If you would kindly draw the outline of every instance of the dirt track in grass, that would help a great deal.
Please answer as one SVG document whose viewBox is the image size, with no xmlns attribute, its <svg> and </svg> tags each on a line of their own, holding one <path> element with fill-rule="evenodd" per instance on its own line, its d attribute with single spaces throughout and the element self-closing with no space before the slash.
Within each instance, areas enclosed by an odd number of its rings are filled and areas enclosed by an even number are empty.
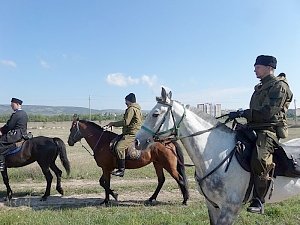
<svg viewBox="0 0 300 225">
<path fill-rule="evenodd" d="M 101 193 L 77 194 L 72 194 L 70 195 L 66 192 L 64 196 L 62 196 L 56 192 L 54 184 L 51 190 L 51 194 L 46 201 L 40 201 L 41 197 L 40 195 L 27 195 L 24 190 L 32 189 L 34 191 L 43 192 L 45 189 L 45 182 L 35 183 L 30 182 L 14 184 L 10 184 L 14 192 L 12 200 L 8 202 L 2 197 L 0 201 L 0 207 L 8 208 L 19 207 L 29 207 L 36 210 L 45 209 L 73 208 L 90 207 L 105 207 L 99 204 L 104 200 L 104 192 L 97 181 L 81 180 L 69 180 L 63 182 L 62 185 L 65 190 L 68 190 L 69 188 L 76 189 L 84 188 L 99 189 Z M 115 201 L 111 196 L 111 206 L 138 206 L 145 205 L 145 201 L 152 195 L 154 191 L 131 191 L 125 188 L 117 188 L 115 190 L 118 194 L 118 201 Z M 167 190 L 163 187 L 157 198 L 156 205 L 180 205 L 183 199 L 179 189 Z M 154 184 L 158 181 L 155 179 L 121 180 L 115 180 L 110 183 L 112 187 L 120 185 L 126 188 L 126 183 L 131 184 L 129 185 L 147 186 L 147 184 Z M 189 188 L 190 198 L 188 202 L 193 202 L 202 201 L 203 198 L 196 189 Z M 3 192 L 5 190 L 5 186 L 2 184 L 0 188 Z M 166 183 L 175 181 L 171 179 L 167 179 Z"/>
</svg>

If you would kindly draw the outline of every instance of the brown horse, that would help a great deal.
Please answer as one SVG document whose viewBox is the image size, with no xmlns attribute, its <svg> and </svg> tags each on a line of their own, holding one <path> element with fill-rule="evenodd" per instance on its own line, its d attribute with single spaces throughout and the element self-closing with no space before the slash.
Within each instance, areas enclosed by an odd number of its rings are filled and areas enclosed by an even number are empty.
<svg viewBox="0 0 300 225">
<path fill-rule="evenodd" d="M 111 172 L 116 168 L 117 164 L 116 155 L 111 149 L 110 144 L 118 135 L 118 134 L 105 130 L 100 126 L 92 122 L 78 119 L 78 117 L 74 118 L 70 131 L 70 134 L 68 140 L 68 144 L 72 146 L 83 138 L 85 139 L 93 151 L 94 158 L 98 166 L 102 168 L 103 173 L 99 181 L 100 185 L 105 189 L 105 199 L 101 204 L 105 203 L 106 207 L 109 202 L 109 194 L 117 201 L 118 194 L 113 192 L 110 188 Z M 167 170 L 174 179 L 175 179 L 179 186 L 183 196 L 183 200 L 182 204 L 186 204 L 189 197 L 186 175 L 185 174 L 184 158 L 181 149 L 177 143 L 170 143 L 165 145 L 157 142 L 152 145 L 147 149 L 140 152 L 140 157 L 136 159 L 126 159 L 126 169 L 135 169 L 143 167 L 153 162 L 158 180 L 158 185 L 153 195 L 148 200 L 149 204 L 155 201 L 164 183 L 165 179 L 163 169 Z"/>
<path fill-rule="evenodd" d="M 5 170 L 1 172 L 3 179 L 5 185 L 7 190 L 7 194 L 6 196 L 7 200 L 11 200 L 12 196 L 12 190 L 9 184 L 9 179 L 7 171 L 7 168 L 22 167 L 30 164 L 36 161 L 39 164 L 46 179 L 47 183 L 46 189 L 44 194 L 41 199 L 41 201 L 45 201 L 50 194 L 52 180 L 53 176 L 50 171 L 50 169 L 54 172 L 57 178 L 56 190 L 63 195 L 63 190 L 61 186 L 61 179 L 62 171 L 56 166 L 55 162 L 58 155 L 60 157 L 62 164 L 66 171 L 69 176 L 70 170 L 70 165 L 69 161 L 67 157 L 66 147 L 64 143 L 61 139 L 56 137 L 52 138 L 43 136 L 38 136 L 25 141 L 19 148 L 18 148 L 7 153 L 5 157 L 6 165 Z"/>
</svg>

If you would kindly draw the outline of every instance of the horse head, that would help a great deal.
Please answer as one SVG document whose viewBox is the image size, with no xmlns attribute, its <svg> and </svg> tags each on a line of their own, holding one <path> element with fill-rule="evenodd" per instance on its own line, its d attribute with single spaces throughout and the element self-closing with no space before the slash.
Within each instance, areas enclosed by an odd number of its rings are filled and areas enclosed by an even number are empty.
<svg viewBox="0 0 300 225">
<path fill-rule="evenodd" d="M 72 124 L 70 129 L 70 133 L 68 139 L 68 145 L 70 146 L 74 146 L 74 144 L 82 139 L 83 137 L 80 131 L 79 122 L 79 117 L 75 114 L 74 113 Z"/>
<path fill-rule="evenodd" d="M 177 113 L 173 111 L 173 104 L 175 102 L 171 99 L 172 95 L 171 90 L 168 94 L 164 87 L 162 87 L 161 96 L 156 98 L 157 103 L 147 116 L 140 130 L 136 135 L 136 149 L 143 149 L 147 148 L 148 144 L 156 140 L 160 140 L 171 136 L 176 135 L 178 126 L 182 120 L 181 116 L 185 113 L 181 111 L 185 109 L 180 104 L 181 108 L 180 112 L 182 115 L 178 117 Z"/>
</svg>

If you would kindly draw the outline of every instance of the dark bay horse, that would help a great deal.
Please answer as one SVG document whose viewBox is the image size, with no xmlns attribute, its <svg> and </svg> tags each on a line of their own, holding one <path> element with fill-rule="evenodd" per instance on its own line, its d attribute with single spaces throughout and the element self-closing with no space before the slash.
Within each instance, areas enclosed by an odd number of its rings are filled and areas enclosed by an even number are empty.
<svg viewBox="0 0 300 225">
<path fill-rule="evenodd" d="M 12 196 L 12 190 L 9 184 L 9 180 L 7 170 L 7 168 L 22 167 L 32 163 L 36 161 L 40 166 L 45 177 L 47 182 L 46 190 L 44 194 L 41 199 L 41 201 L 45 201 L 50 194 L 51 185 L 53 177 L 51 173 L 49 167 L 54 172 L 57 178 L 56 190 L 63 195 L 63 190 L 61 186 L 61 179 L 62 171 L 56 166 L 55 161 L 58 155 L 68 175 L 69 175 L 70 171 L 70 164 L 68 158 L 67 159 L 66 147 L 64 143 L 61 139 L 57 137 L 53 138 L 42 136 L 38 136 L 25 141 L 20 148 L 22 148 L 19 151 L 8 153 L 5 158 L 6 164 L 5 170 L 1 172 L 5 186 L 6 184 L 7 191 L 7 200 L 11 200 Z"/>
<path fill-rule="evenodd" d="M 98 166 L 102 168 L 103 173 L 99 180 L 100 185 L 105 189 L 105 199 L 101 204 L 105 203 L 106 207 L 109 202 L 109 194 L 117 201 L 118 194 L 113 192 L 110 188 L 111 173 L 117 166 L 117 162 L 116 157 L 110 147 L 111 141 L 116 138 L 118 134 L 106 130 L 91 121 L 79 120 L 77 116 L 72 123 L 68 140 L 68 144 L 72 146 L 83 138 L 85 139 L 93 151 L 94 158 Z M 135 169 L 143 167 L 153 162 L 158 180 L 158 185 L 153 195 L 147 200 L 151 204 L 157 197 L 164 183 L 165 178 L 163 169 L 167 170 L 174 179 L 175 179 L 179 186 L 183 196 L 183 200 L 182 204 L 186 204 L 189 197 L 187 182 L 185 171 L 184 160 L 182 151 L 180 147 L 177 143 L 170 143 L 165 145 L 161 143 L 155 143 L 145 150 L 141 151 L 141 156 L 137 159 L 126 159 L 126 169 Z"/>
</svg>

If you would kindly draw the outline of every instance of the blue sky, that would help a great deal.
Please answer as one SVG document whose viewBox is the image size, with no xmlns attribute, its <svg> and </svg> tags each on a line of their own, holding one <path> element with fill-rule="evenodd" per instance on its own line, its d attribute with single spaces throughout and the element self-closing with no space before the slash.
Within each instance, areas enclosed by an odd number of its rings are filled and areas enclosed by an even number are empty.
<svg viewBox="0 0 300 225">
<path fill-rule="evenodd" d="M 89 107 L 89 97 L 92 109 L 125 109 L 124 96 L 133 91 L 143 109 L 151 109 L 155 104 L 155 96 L 160 95 L 161 85 L 172 90 L 174 99 L 194 106 L 198 103 L 221 103 L 223 108 L 230 109 L 247 108 L 255 84 L 259 82 L 253 71 L 255 58 L 262 54 L 274 55 L 278 61 L 276 73 L 285 72 L 298 105 L 300 105 L 300 87 L 298 66 L 300 62 L 300 0 L 234 0 L 230 1 L 174 0 L 109 0 L 105 1 L 65 0 L 0 0 L 0 67 L 1 89 L 0 104 L 9 104 L 11 97 L 21 98 L 26 105 L 74 106 Z"/>
</svg>

